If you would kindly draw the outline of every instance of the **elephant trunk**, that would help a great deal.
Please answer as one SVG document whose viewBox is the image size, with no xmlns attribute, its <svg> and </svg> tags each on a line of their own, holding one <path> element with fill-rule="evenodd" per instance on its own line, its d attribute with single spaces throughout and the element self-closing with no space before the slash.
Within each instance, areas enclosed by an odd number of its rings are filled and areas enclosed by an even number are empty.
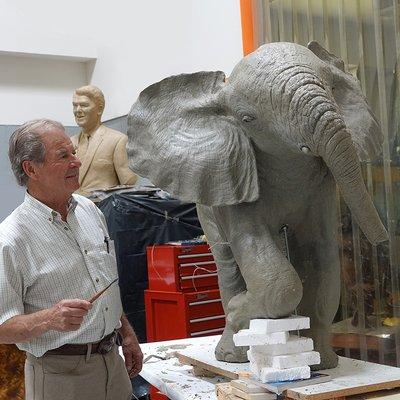
<svg viewBox="0 0 400 400">
<path fill-rule="evenodd" d="M 326 90 L 323 84 L 316 75 L 308 72 L 300 75 L 302 79 L 297 81 L 297 87 L 292 85 L 296 91 L 292 97 L 290 110 L 294 116 L 299 115 L 297 106 L 303 98 L 304 108 L 299 121 L 307 130 L 313 132 L 312 139 L 310 146 L 316 154 L 322 157 L 335 179 L 344 199 L 368 240 L 374 244 L 388 240 L 388 234 L 380 219 L 364 183 L 362 175 L 358 156 L 351 137 L 346 125 L 330 95 Z M 303 138 L 308 136 L 303 132 Z"/>
<path fill-rule="evenodd" d="M 387 232 L 381 221 L 370 196 L 366 189 L 362 175 L 358 157 L 349 133 L 345 127 L 332 121 L 337 130 L 325 142 L 319 152 L 333 175 L 338 185 L 344 199 L 365 235 L 370 242 L 374 244 L 388 240 Z M 324 127 L 329 131 L 329 125 Z"/>
</svg>

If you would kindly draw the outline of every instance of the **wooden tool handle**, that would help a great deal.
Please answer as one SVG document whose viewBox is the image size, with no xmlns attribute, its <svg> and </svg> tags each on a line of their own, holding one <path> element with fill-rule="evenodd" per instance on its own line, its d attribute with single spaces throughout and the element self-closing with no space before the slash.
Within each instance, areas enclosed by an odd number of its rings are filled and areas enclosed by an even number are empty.
<svg viewBox="0 0 400 400">
<path fill-rule="evenodd" d="M 93 295 L 88 301 L 91 303 L 92 303 L 100 297 L 112 284 L 118 281 L 118 278 L 113 281 L 107 286 L 103 289 Z"/>
</svg>

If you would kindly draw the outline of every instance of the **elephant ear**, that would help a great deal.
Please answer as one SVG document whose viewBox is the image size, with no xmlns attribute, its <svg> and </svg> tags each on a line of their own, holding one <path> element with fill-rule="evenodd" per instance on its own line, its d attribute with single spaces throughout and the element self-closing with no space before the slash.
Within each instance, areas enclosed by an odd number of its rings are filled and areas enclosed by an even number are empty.
<svg viewBox="0 0 400 400">
<path fill-rule="evenodd" d="M 371 160 L 379 156 L 382 148 L 383 137 L 381 129 L 377 120 L 367 102 L 366 98 L 362 92 L 360 84 L 358 80 L 350 74 L 345 72 L 344 63 L 341 59 L 330 53 L 316 42 L 313 41 L 308 44 L 308 48 L 318 57 L 327 64 L 331 71 L 333 76 L 332 89 L 332 93 L 338 106 L 342 112 L 343 118 L 351 135 L 351 137 L 357 151 L 360 160 Z"/>
<path fill-rule="evenodd" d="M 167 78 L 146 88 L 132 107 L 128 116 L 128 139 L 127 150 L 131 169 L 181 200 L 212 206 L 229 205 L 254 201 L 258 198 L 259 193 L 256 163 L 253 147 L 237 120 L 225 112 L 221 90 L 225 84 L 225 75 L 221 72 L 199 72 L 191 74 L 184 74 Z"/>
</svg>

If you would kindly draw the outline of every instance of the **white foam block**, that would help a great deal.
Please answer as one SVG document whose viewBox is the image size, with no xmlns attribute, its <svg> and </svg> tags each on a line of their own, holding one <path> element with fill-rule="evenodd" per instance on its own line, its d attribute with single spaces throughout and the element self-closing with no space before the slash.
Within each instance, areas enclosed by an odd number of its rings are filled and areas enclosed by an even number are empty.
<svg viewBox="0 0 400 400">
<path fill-rule="evenodd" d="M 320 355 L 318 352 L 314 351 L 300 353 L 287 355 L 282 355 L 272 356 L 261 353 L 256 353 L 253 347 L 252 349 L 248 351 L 248 358 L 259 365 L 263 364 L 268 367 L 279 369 L 284 369 L 298 367 L 308 365 L 320 364 Z"/>
<path fill-rule="evenodd" d="M 266 361 L 266 356 L 263 354 L 252 354 L 250 350 L 248 350 L 247 353 L 248 358 L 250 363 L 249 368 L 251 372 L 257 376 L 260 376 L 261 370 L 266 367 L 270 367 L 270 366 Z"/>
<path fill-rule="evenodd" d="M 262 353 L 258 353 L 253 350 L 250 350 L 253 348 L 250 348 L 247 352 L 247 356 L 250 363 L 256 363 L 262 366 L 270 366 L 266 364 L 266 361 L 269 356 Z"/>
<path fill-rule="evenodd" d="M 264 345 L 268 345 L 283 344 L 287 343 L 289 336 L 289 332 L 278 332 L 267 334 L 253 333 L 248 329 L 244 329 L 233 335 L 233 340 L 236 346 L 243 346 Z"/>
<path fill-rule="evenodd" d="M 250 361 L 249 367 L 249 371 L 253 373 L 255 376 L 259 377 L 261 372 L 261 368 L 265 367 L 263 365 L 258 364 L 253 361 Z"/>
<path fill-rule="evenodd" d="M 296 316 L 294 315 L 287 318 L 271 319 L 256 319 L 250 320 L 250 325 L 249 327 L 250 331 L 260 333 L 269 333 L 298 330 L 305 329 L 310 329 L 310 317 Z"/>
<path fill-rule="evenodd" d="M 253 350 L 257 353 L 263 353 L 269 355 L 277 355 L 292 354 L 311 351 L 314 349 L 313 344 L 313 340 L 310 338 L 302 337 L 298 337 L 294 335 L 289 335 L 288 341 L 284 344 L 280 344 L 270 345 L 269 344 L 263 345 L 254 345 L 249 348 Z"/>
<path fill-rule="evenodd" d="M 260 376 L 261 370 L 262 368 L 266 367 L 266 365 L 263 361 L 258 358 L 251 355 L 248 350 L 248 352 L 247 353 L 250 364 L 249 363 L 249 368 L 250 372 L 251 372 L 258 377 Z"/>
<path fill-rule="evenodd" d="M 310 368 L 309 366 L 303 366 L 299 367 L 285 369 L 276 369 L 268 367 L 262 368 L 260 372 L 259 379 L 264 383 L 268 382 L 287 381 L 291 381 L 299 379 L 309 379 L 311 375 Z"/>
<path fill-rule="evenodd" d="M 272 362 L 272 367 L 279 369 L 284 369 L 303 366 L 306 365 L 315 365 L 320 363 L 321 361 L 320 357 L 320 353 L 315 351 L 308 352 L 287 355 L 271 356 Z"/>
</svg>

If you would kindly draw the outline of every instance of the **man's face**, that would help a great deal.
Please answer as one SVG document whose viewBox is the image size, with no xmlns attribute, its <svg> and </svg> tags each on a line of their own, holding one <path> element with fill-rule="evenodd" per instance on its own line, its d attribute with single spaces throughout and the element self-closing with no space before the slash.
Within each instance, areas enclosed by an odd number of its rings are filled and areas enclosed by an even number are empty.
<svg viewBox="0 0 400 400">
<path fill-rule="evenodd" d="M 84 128 L 88 128 L 95 127 L 100 121 L 102 110 L 97 106 L 95 102 L 88 97 L 87 96 L 74 94 L 73 99 L 73 111 L 77 125 Z"/>
<path fill-rule="evenodd" d="M 42 134 L 41 139 L 45 148 L 45 158 L 43 164 L 35 164 L 35 184 L 45 193 L 49 193 L 49 197 L 63 198 L 67 199 L 71 196 L 73 192 L 79 188 L 79 170 L 81 163 L 75 154 L 75 149 L 70 139 L 63 130 L 54 130 L 53 131 Z"/>
</svg>

